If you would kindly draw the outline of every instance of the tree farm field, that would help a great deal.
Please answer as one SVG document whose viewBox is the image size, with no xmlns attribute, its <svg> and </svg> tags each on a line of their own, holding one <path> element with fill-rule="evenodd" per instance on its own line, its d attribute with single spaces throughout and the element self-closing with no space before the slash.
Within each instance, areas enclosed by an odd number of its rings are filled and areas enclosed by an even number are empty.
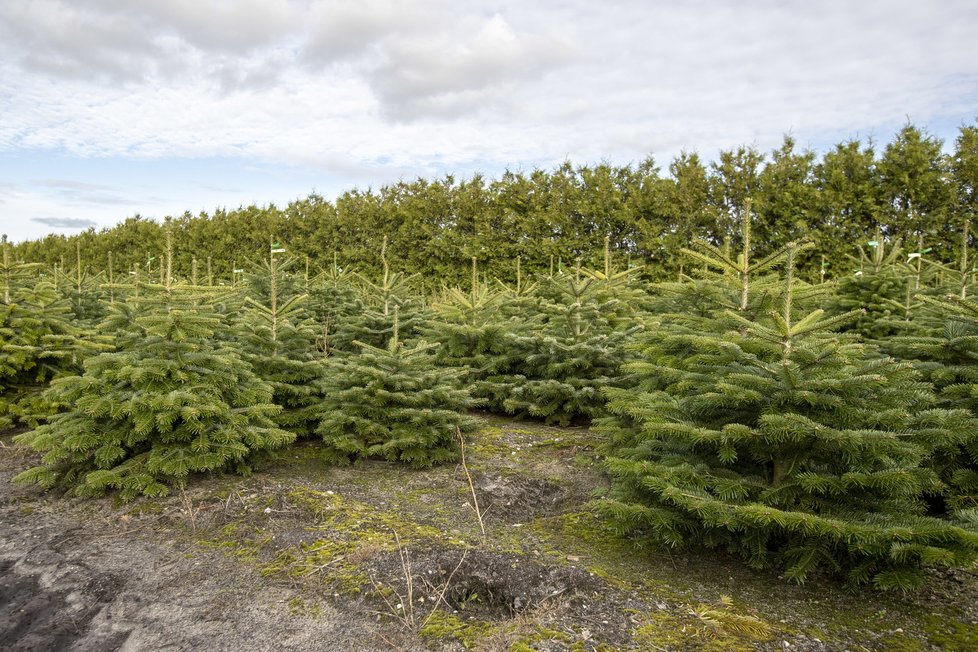
<svg viewBox="0 0 978 652">
<path fill-rule="evenodd" d="M 915 593 L 850 592 L 823 577 L 812 577 L 802 585 L 788 584 L 773 571 L 754 571 L 732 558 L 701 553 L 672 555 L 616 534 L 588 509 L 593 493 L 607 485 L 601 470 L 601 437 L 583 427 L 553 427 L 478 414 L 478 428 L 468 439 L 466 463 L 416 470 L 382 461 L 365 461 L 353 467 L 323 466 L 319 444 L 310 442 L 278 452 L 247 476 L 203 476 L 168 496 L 121 503 L 111 497 L 89 500 L 66 499 L 8 482 L 11 477 L 38 460 L 4 435 L 0 472 L 0 592 L 0 635 L 7 649 L 141 649 L 572 650 L 968 650 L 978 641 L 978 577 L 964 570 L 933 572 Z M 486 536 L 472 503 L 475 492 Z"/>
<path fill-rule="evenodd" d="M 822 163 L 849 161 L 826 176 L 783 174 L 793 156 L 787 139 L 757 184 L 726 183 L 764 158 L 751 148 L 726 153 L 708 169 L 696 158 L 683 158 L 700 172 L 655 181 L 650 165 L 620 176 L 604 166 L 532 174 L 538 193 L 510 174 L 497 183 L 419 182 L 339 199 L 154 221 L 135 218 L 109 230 L 15 244 L 0 241 L 0 574 L 0 642 L 12 649 L 647 650 L 975 650 L 978 646 L 978 281 L 974 262 L 978 127 L 963 127 L 952 157 L 940 153 L 942 144 L 908 125 L 878 160 L 871 148 L 841 147 Z M 808 214 L 779 200 L 814 201 Z M 697 222 L 687 214 L 695 196 L 703 201 Z M 489 232 L 527 251 L 493 245 Z M 406 237 L 420 232 L 436 251 Z M 613 222 L 595 218 L 597 204 Z"/>
<path fill-rule="evenodd" d="M 978 651 L 978 41 L 978 2 L 505 2 L 350 0 L 0 1 L 0 652 L 381 652 L 935 652 Z"/>
</svg>

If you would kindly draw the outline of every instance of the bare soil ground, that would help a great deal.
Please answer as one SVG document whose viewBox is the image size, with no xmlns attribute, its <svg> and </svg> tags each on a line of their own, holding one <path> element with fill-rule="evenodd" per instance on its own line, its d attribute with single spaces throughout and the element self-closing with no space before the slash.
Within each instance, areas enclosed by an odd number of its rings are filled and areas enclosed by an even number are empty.
<svg viewBox="0 0 978 652">
<path fill-rule="evenodd" d="M 593 435 L 583 428 L 554 428 L 489 418 L 467 447 L 469 468 L 487 534 L 482 535 L 464 468 L 453 465 L 420 472 L 380 462 L 348 468 L 327 467 L 319 459 L 319 447 L 313 441 L 282 452 L 250 477 L 199 477 L 168 498 L 120 504 L 111 498 L 81 501 L 9 484 L 9 478 L 36 460 L 7 436 L 0 438 L 0 643 L 4 650 L 544 650 L 978 650 L 978 578 L 970 572 L 934 573 L 925 589 L 915 594 L 848 593 L 827 578 L 800 587 L 718 555 L 658 551 L 618 535 L 588 510 L 588 500 L 606 487 Z"/>
</svg>

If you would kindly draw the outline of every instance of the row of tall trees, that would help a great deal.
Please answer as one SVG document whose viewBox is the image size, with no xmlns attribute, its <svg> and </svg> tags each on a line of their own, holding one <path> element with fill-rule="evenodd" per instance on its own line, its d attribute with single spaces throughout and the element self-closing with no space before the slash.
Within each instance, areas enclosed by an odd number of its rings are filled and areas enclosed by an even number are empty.
<svg viewBox="0 0 978 652">
<path fill-rule="evenodd" d="M 825 259 L 828 278 L 851 270 L 846 257 L 855 253 L 853 247 L 879 228 L 885 236 L 932 248 L 937 259 L 951 259 L 948 234 L 974 216 L 978 205 L 978 126 L 963 126 L 949 154 L 944 153 L 944 142 L 909 123 L 885 146 L 856 139 L 840 143 L 821 156 L 800 147 L 790 135 L 771 153 L 747 145 L 723 152 L 711 163 L 694 153 L 682 153 L 662 169 L 652 157 L 627 167 L 604 164 L 576 167 L 566 163 L 553 170 L 509 171 L 494 181 L 483 177 L 404 181 L 373 190 L 352 190 L 331 201 L 314 194 L 281 208 L 271 205 L 180 216 L 172 219 L 177 274 L 190 276 L 189 261 L 194 252 L 211 251 L 210 275 L 226 280 L 273 237 L 289 243 L 292 252 L 309 258 L 315 269 L 333 264 L 379 273 L 378 252 L 385 237 L 400 254 L 396 270 L 462 283 L 469 260 L 475 255 L 489 274 L 513 282 L 512 260 L 520 254 L 526 272 L 538 272 L 577 261 L 599 265 L 602 240 L 608 235 L 615 255 L 648 264 L 645 272 L 653 278 L 672 278 L 685 263 L 679 251 L 695 237 L 737 245 L 747 200 L 752 199 L 755 235 L 752 254 L 767 254 L 804 235 L 816 245 L 800 255 L 798 263 L 802 278 L 821 273 Z M 112 251 L 117 271 L 126 272 L 139 266 L 145 274 L 158 270 L 164 245 L 164 225 L 135 215 L 116 227 L 69 237 L 55 235 L 15 246 L 14 258 L 69 266 L 79 244 L 85 260 L 104 268 Z"/>
</svg>

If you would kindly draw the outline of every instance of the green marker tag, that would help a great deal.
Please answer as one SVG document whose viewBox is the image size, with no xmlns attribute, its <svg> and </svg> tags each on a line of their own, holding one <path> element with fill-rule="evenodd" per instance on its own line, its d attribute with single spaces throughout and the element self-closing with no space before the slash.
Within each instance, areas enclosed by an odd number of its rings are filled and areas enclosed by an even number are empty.
<svg viewBox="0 0 978 652">
<path fill-rule="evenodd" d="M 933 249 L 931 248 L 927 248 L 921 251 L 922 254 L 930 253 Z"/>
<path fill-rule="evenodd" d="M 879 242 L 875 240 L 872 240 L 867 243 L 869 247 L 877 247 L 879 246 Z"/>
</svg>

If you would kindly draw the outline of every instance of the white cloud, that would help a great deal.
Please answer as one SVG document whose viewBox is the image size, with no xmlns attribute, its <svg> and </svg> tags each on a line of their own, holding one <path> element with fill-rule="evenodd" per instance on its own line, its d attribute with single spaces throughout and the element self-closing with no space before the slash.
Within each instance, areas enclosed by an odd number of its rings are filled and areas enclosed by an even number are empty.
<svg viewBox="0 0 978 652">
<path fill-rule="evenodd" d="M 85 218 L 44 217 L 32 218 L 32 221 L 43 225 L 47 227 L 51 227 L 61 229 L 75 229 L 82 230 L 94 227 L 98 225 L 96 221 Z"/>
<path fill-rule="evenodd" d="M 434 3 L 421 1 L 411 4 L 409 12 L 395 0 L 337 0 L 314 3 L 308 14 L 309 27 L 306 32 L 300 55 L 301 61 L 314 67 L 318 67 L 371 55 L 375 47 L 382 44 L 393 36 L 409 34 L 423 34 L 427 25 L 435 24 L 439 17 Z"/>
</svg>

